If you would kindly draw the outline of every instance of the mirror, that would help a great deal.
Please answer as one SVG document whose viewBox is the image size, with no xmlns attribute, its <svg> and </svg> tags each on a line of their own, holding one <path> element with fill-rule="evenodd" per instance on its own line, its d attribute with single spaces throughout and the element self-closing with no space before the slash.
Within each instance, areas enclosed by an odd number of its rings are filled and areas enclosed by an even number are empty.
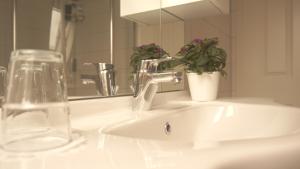
<svg viewBox="0 0 300 169">
<path fill-rule="evenodd" d="M 126 20 L 119 17 L 119 1 L 101 0 L 86 1 L 74 0 L 45 0 L 41 1 L 33 0 L 16 0 L 16 49 L 21 49 L 25 48 L 34 49 L 49 49 L 59 51 L 64 54 L 66 66 L 66 72 L 68 80 L 69 96 L 83 96 L 87 97 L 94 96 L 105 96 L 130 94 L 130 90 L 127 82 L 128 67 L 126 64 L 134 44 L 134 23 Z M 100 82 L 99 73 L 100 69 L 96 63 L 106 63 L 104 65 L 114 65 L 112 71 L 117 71 L 109 74 L 118 86 L 118 92 L 112 93 L 106 93 L 102 90 L 106 84 Z"/>
<path fill-rule="evenodd" d="M 168 45 L 165 44 L 162 36 L 164 28 L 161 25 L 163 18 L 160 8 L 160 0 L 153 2 L 154 8 L 150 13 L 143 15 L 136 15 L 138 19 L 132 17 L 126 13 L 127 8 L 132 6 L 125 0 L 93 0 L 89 1 L 79 0 L 6 0 L 0 2 L 1 9 L 0 26 L 0 66 L 7 67 L 11 51 L 15 49 L 24 49 L 55 50 L 63 53 L 66 66 L 66 71 L 68 82 L 68 94 L 73 98 L 81 98 L 132 95 L 129 61 L 135 47 L 155 43 L 163 48 Z M 182 88 L 164 84 L 159 91 L 177 90 Z M 149 23 L 144 23 L 145 18 L 151 18 Z M 175 17 L 168 14 L 169 18 Z M 108 89 L 108 84 L 112 87 Z"/>
<path fill-rule="evenodd" d="M 171 57 L 174 57 L 180 50 L 184 44 L 185 43 L 184 38 L 185 38 L 184 29 L 185 29 L 184 25 L 184 21 L 182 18 L 178 17 L 172 13 L 169 12 L 163 8 L 161 8 L 161 46 L 168 52 Z M 161 83 L 161 90 L 164 91 L 180 90 L 184 90 L 184 83 L 163 83 L 162 85 Z M 163 4 L 164 1 L 165 0 L 161 0 Z M 184 82 L 184 78 L 183 81 Z"/>
</svg>

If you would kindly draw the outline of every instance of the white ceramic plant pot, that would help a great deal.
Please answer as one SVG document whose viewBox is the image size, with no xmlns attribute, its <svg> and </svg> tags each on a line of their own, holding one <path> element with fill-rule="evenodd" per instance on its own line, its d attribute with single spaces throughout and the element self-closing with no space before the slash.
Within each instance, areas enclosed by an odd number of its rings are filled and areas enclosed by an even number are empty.
<svg viewBox="0 0 300 169">
<path fill-rule="evenodd" d="M 197 101 L 211 101 L 217 99 L 219 81 L 220 77 L 220 72 L 214 72 L 212 73 L 204 73 L 200 75 L 199 75 L 196 73 L 187 73 L 188 82 L 192 100 Z"/>
</svg>

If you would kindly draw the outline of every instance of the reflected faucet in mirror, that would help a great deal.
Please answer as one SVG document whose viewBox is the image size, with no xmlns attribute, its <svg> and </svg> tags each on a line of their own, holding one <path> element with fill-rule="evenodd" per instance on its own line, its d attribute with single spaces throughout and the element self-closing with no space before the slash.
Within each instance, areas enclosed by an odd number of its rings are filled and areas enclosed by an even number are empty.
<svg viewBox="0 0 300 169">
<path fill-rule="evenodd" d="M 115 82 L 115 75 L 114 66 L 113 64 L 103 63 L 85 63 L 82 65 L 87 66 L 91 66 L 96 68 L 96 70 L 97 74 L 82 74 L 80 78 L 81 78 L 83 84 L 95 84 L 96 90 L 98 95 L 105 96 L 113 96 L 117 95 L 118 89 L 118 87 Z"/>
<path fill-rule="evenodd" d="M 158 65 L 162 62 L 168 61 L 172 60 L 172 57 L 164 57 L 166 58 L 156 59 L 142 60 L 140 67 L 140 68 L 134 78 L 134 85 L 133 90 L 134 88 L 133 111 L 136 112 L 140 112 L 144 110 L 149 110 L 151 107 L 153 98 L 158 90 L 158 84 L 161 83 L 172 82 L 177 83 L 181 82 L 182 78 L 182 72 L 166 72 L 158 73 L 157 71 Z"/>
</svg>

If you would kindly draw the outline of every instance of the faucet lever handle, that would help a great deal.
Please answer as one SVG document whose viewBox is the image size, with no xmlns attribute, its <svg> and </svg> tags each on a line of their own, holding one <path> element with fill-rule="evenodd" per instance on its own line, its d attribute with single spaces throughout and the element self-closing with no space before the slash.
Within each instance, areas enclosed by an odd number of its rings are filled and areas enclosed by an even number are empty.
<svg viewBox="0 0 300 169">
<path fill-rule="evenodd" d="M 162 73 L 151 73 L 152 78 L 153 82 L 172 82 L 172 81 L 176 83 L 178 83 L 182 81 L 182 72 L 166 72 Z"/>
<path fill-rule="evenodd" d="M 163 62 L 172 60 L 174 58 L 167 56 L 169 57 L 166 57 L 158 59 L 149 59 L 143 60 L 141 61 L 140 72 L 144 72 L 149 73 L 157 72 L 158 65 Z"/>
</svg>

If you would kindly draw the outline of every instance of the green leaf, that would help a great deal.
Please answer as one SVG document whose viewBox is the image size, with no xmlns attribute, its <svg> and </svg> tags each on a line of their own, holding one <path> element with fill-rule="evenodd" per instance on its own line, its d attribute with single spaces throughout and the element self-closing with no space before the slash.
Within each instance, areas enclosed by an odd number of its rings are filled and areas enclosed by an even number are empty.
<svg viewBox="0 0 300 169">
<path fill-rule="evenodd" d="M 211 39 L 204 38 L 199 44 L 199 40 L 190 42 L 189 44 L 184 45 L 181 49 L 176 55 L 177 58 L 181 65 L 185 67 L 186 71 L 193 72 L 197 72 L 195 73 L 201 74 L 204 72 L 209 72 L 220 71 L 222 75 L 226 76 L 226 73 L 224 69 L 226 65 L 226 61 L 227 55 L 225 50 L 221 48 L 217 47 L 218 43 L 218 39 L 216 38 L 209 38 Z M 176 64 L 178 67 L 179 63 Z"/>
</svg>

